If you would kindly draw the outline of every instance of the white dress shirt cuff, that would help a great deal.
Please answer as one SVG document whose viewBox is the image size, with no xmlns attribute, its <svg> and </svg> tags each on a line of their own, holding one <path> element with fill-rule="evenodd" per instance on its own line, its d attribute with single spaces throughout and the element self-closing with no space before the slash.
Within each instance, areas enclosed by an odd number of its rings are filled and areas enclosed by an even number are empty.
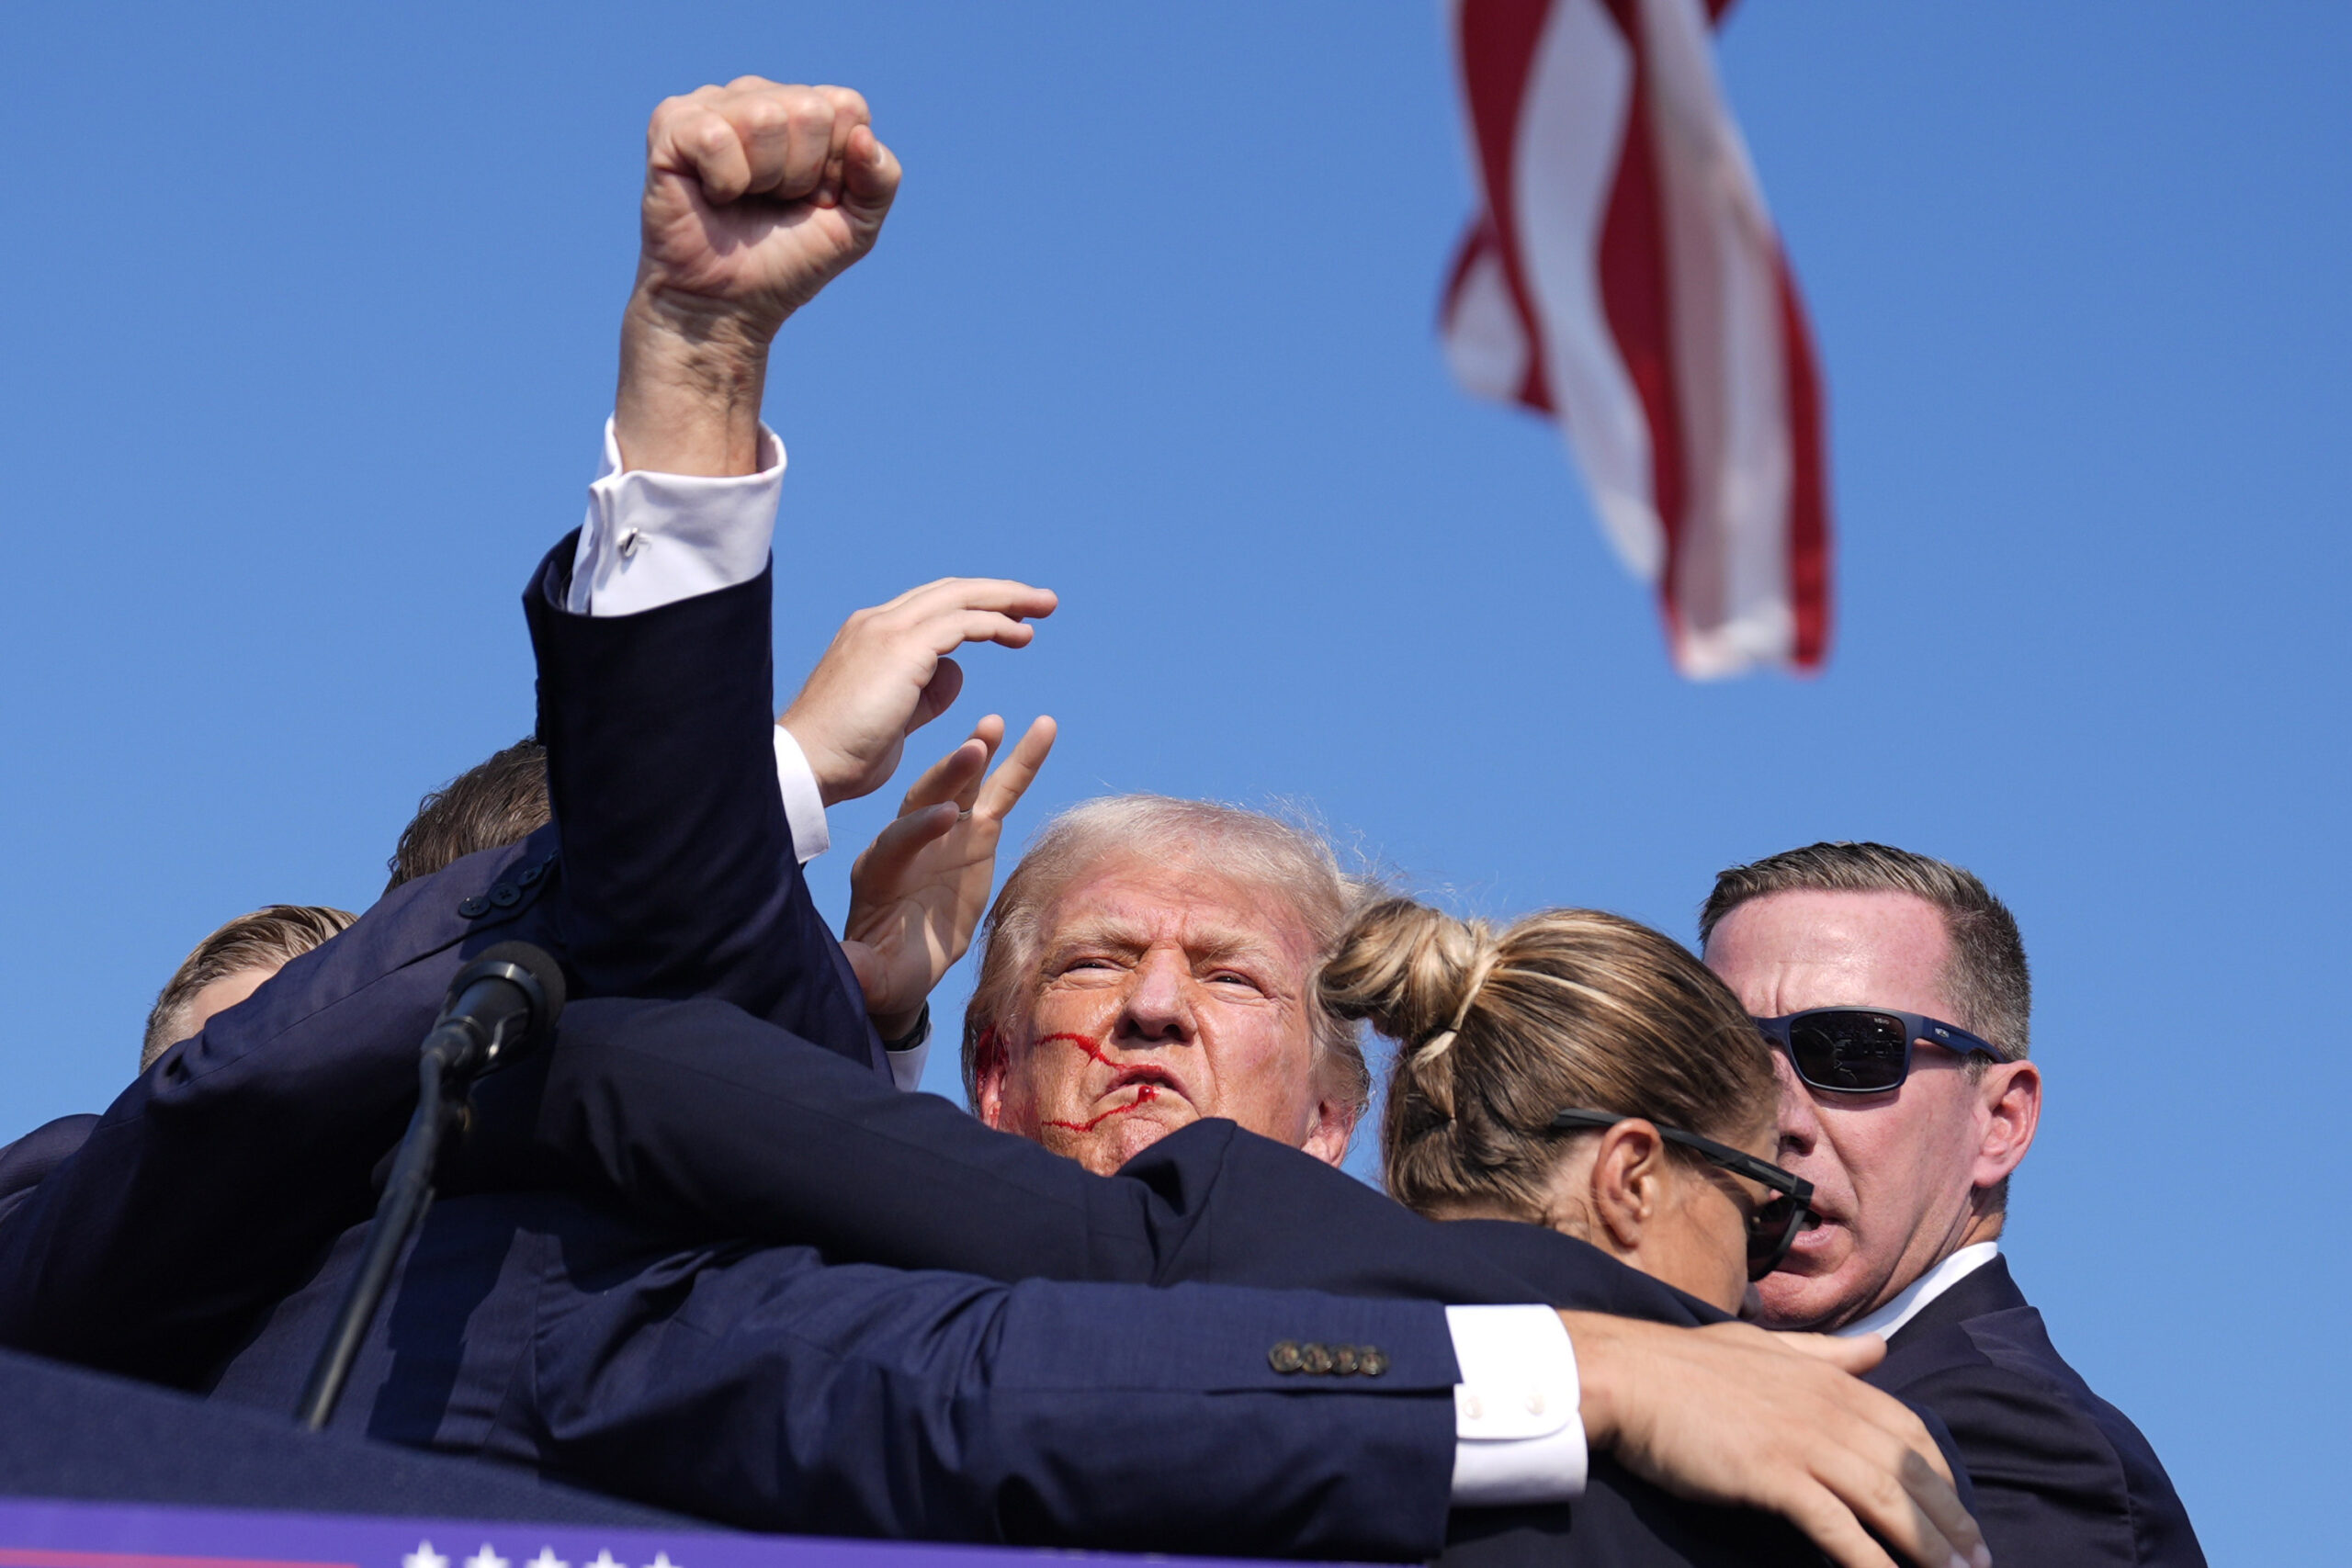
<svg viewBox="0 0 2352 1568">
<path fill-rule="evenodd" d="M 1588 1450 L 1579 1412 L 1580 1388 L 1573 1347 L 1559 1315 L 1542 1305 L 1447 1306 L 1447 1319 L 1462 1381 L 1455 1389 L 1457 1446 L 1451 1497 L 1457 1507 L 1568 1502 L 1581 1496 L 1587 1479 Z"/>
<path fill-rule="evenodd" d="M 919 1036 L 913 1044 L 903 1049 L 886 1052 L 894 1084 L 903 1092 L 913 1092 L 919 1089 L 935 1030 L 932 1019 L 926 1015 Z"/>
<path fill-rule="evenodd" d="M 599 474 L 591 485 L 566 606 L 571 613 L 602 616 L 635 614 L 751 581 L 764 570 L 771 549 L 786 457 L 781 441 L 763 423 L 760 434 L 759 473 L 738 477 L 686 476 L 623 469 L 612 422 L 608 418 Z"/>
<path fill-rule="evenodd" d="M 830 835 L 821 795 L 811 768 L 797 740 L 782 724 L 774 725 L 774 746 L 780 790 L 797 862 L 804 865 L 830 849 Z"/>
</svg>

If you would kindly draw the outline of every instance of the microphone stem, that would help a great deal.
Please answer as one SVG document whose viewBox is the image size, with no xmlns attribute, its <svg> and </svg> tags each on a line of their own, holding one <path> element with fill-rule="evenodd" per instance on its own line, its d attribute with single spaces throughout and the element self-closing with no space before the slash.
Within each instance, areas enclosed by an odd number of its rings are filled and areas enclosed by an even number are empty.
<svg viewBox="0 0 2352 1568">
<path fill-rule="evenodd" d="M 438 1030 L 419 1058 L 419 1100 L 398 1153 L 374 1219 L 364 1255 L 298 1404 L 297 1419 L 304 1430 L 319 1430 L 330 1420 L 406 1242 L 430 1205 L 441 1133 L 446 1123 L 444 1056 Z"/>
</svg>

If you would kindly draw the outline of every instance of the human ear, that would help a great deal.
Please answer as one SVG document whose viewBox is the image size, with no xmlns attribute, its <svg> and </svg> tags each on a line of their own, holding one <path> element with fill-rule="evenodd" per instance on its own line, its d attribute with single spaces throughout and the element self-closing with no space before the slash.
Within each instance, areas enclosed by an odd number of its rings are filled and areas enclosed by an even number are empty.
<svg viewBox="0 0 2352 1568">
<path fill-rule="evenodd" d="M 1008 1055 L 1001 1032 L 992 1027 L 980 1035 L 974 1081 L 973 1110 L 976 1118 L 991 1129 L 1003 1130 L 1003 1101 Z"/>
<path fill-rule="evenodd" d="M 1617 1122 L 1604 1131 L 1588 1180 L 1592 1210 L 1620 1250 L 1630 1253 L 1639 1248 L 1645 1227 L 1663 1204 L 1664 1144 L 1651 1122 L 1637 1118 Z"/>
<path fill-rule="evenodd" d="M 1978 1086 L 1984 1120 L 1978 1150 L 1972 1172 L 1972 1183 L 1978 1189 L 1991 1189 L 2007 1177 L 2024 1158 L 2036 1134 L 2041 1100 L 2041 1086 L 2038 1067 L 2029 1061 L 1996 1065 L 1987 1070 Z"/>
<path fill-rule="evenodd" d="M 1328 1099 L 1318 1100 L 1314 1111 L 1308 1134 L 1301 1145 L 1304 1151 L 1333 1167 L 1342 1164 L 1351 1139 L 1356 1119 L 1340 1102 Z"/>
</svg>

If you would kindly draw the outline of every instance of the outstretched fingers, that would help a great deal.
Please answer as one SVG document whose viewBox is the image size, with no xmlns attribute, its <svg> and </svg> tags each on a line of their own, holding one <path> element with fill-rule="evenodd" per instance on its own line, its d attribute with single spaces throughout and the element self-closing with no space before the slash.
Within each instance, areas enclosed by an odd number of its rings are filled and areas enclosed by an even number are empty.
<svg viewBox="0 0 2352 1568">
<path fill-rule="evenodd" d="M 936 580 L 906 591 L 877 608 L 882 613 L 904 611 L 918 619 L 954 610 L 989 610 L 1015 618 L 1042 618 L 1052 614 L 1059 600 L 1053 591 L 1012 580 L 954 577 Z"/>
<path fill-rule="evenodd" d="M 901 816 L 937 804 L 954 802 L 961 809 L 969 808 L 971 793 L 977 789 L 1004 734 L 1004 722 L 1000 716 L 988 715 L 977 723 L 970 737 L 925 770 L 908 789 L 899 807 Z"/>
<path fill-rule="evenodd" d="M 1057 736 L 1057 724 L 1051 716 L 1039 716 L 980 788 L 970 806 L 976 816 L 1000 821 L 1008 816 L 1035 779 L 1051 750 Z"/>
</svg>

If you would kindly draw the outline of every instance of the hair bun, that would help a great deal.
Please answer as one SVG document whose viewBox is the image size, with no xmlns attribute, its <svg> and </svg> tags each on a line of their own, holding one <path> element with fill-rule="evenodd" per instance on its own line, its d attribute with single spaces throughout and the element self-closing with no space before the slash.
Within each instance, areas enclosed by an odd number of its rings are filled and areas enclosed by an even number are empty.
<svg viewBox="0 0 2352 1568">
<path fill-rule="evenodd" d="M 1359 914 L 1322 974 L 1321 986 L 1325 1005 L 1343 1016 L 1368 1021 L 1377 1032 L 1411 1048 L 1453 1027 L 1473 990 L 1491 962 L 1497 938 L 1484 921 L 1464 921 L 1408 897 L 1388 897 L 1373 904 Z"/>
</svg>

